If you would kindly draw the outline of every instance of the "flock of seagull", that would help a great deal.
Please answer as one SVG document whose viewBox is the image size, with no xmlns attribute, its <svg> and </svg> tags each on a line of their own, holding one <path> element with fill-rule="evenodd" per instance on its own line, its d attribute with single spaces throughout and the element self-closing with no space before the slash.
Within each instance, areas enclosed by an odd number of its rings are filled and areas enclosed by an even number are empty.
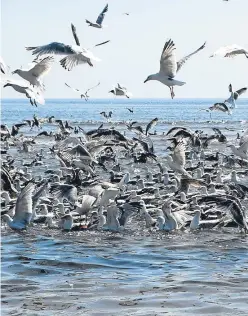
<svg viewBox="0 0 248 316">
<path fill-rule="evenodd" d="M 10 130 L 7 125 L 1 124 L 1 187 L 2 207 L 1 212 L 2 224 L 6 222 L 11 229 L 20 230 L 36 225 L 68 231 L 75 230 L 106 230 L 116 232 L 122 231 L 133 225 L 151 230 L 171 231 L 205 229 L 218 229 L 222 227 L 236 227 L 247 234 L 248 228 L 245 207 L 247 200 L 248 187 L 245 182 L 248 174 L 248 129 L 237 136 L 238 147 L 234 146 L 218 128 L 214 128 L 212 134 L 208 135 L 201 130 L 193 131 L 185 127 L 174 127 L 162 135 L 165 143 L 171 144 L 167 149 L 170 153 L 165 157 L 158 157 L 155 142 L 157 133 L 150 132 L 159 121 L 156 117 L 145 127 L 138 122 L 131 121 L 125 124 L 124 130 L 119 130 L 110 122 L 113 112 L 103 112 L 99 113 L 106 119 L 106 125 L 86 132 L 83 127 L 53 117 L 28 119 L 13 125 Z M 11 79 L 2 79 L 5 87 L 10 87 L 27 97 L 32 105 L 45 104 L 43 78 L 50 70 L 55 60 L 54 55 L 59 55 L 61 66 L 69 71 L 79 64 L 87 64 L 92 67 L 94 61 L 100 61 L 90 50 L 81 47 L 75 27 L 72 23 L 71 28 L 76 45 L 53 42 L 46 45 L 25 48 L 36 56 L 29 70 L 17 69 L 11 73 L 19 75 L 27 83 L 21 84 Z M 176 57 L 176 46 L 170 38 L 165 44 L 161 55 L 159 72 L 148 76 L 144 82 L 157 80 L 170 88 L 171 99 L 175 97 L 174 86 L 181 86 L 186 83 L 175 79 L 177 73 L 190 58 L 205 48 L 206 42 L 199 48 L 178 61 Z M 235 108 L 237 98 L 248 89 L 244 87 L 234 92 L 231 83 L 229 87 L 230 97 L 222 103 L 217 103 L 210 107 L 208 111 L 217 110 L 230 113 L 230 109 Z M 231 45 L 217 50 L 212 56 L 232 57 L 243 54 L 248 59 L 248 51 L 236 45 Z M 94 22 L 85 21 L 90 27 L 103 28 L 103 21 L 108 9 L 107 4 Z M 133 95 L 125 87 L 118 83 L 109 93 L 129 98 Z M 64 83 L 87 101 L 89 97 L 88 92 L 99 86 L 101 82 L 83 92 Z M 214 153 L 211 147 L 216 144 L 230 148 L 232 155 L 226 155 L 218 151 Z M 29 127 L 38 134 L 34 137 L 26 136 L 21 132 Z M 8 68 L 1 57 L 0 62 L 2 74 L 8 74 Z M 106 45 L 110 41 L 105 41 L 94 46 Z M 48 126 L 53 131 L 39 130 Z M 131 115 L 134 109 L 128 109 Z M 130 171 L 139 169 L 139 173 Z"/>
<path fill-rule="evenodd" d="M 167 149 L 171 152 L 165 157 L 156 155 L 155 142 L 158 133 L 151 133 L 158 122 L 158 118 L 154 118 L 145 128 L 137 122 L 126 123 L 126 127 L 120 131 L 110 122 L 107 113 L 101 112 L 107 122 L 96 128 L 86 132 L 82 126 L 75 126 L 70 122 L 57 119 L 53 117 L 43 118 L 34 117 L 14 125 L 9 129 L 7 125 L 1 125 L 1 142 L 2 166 L 1 170 L 2 224 L 7 223 L 11 229 L 20 230 L 36 225 L 68 231 L 93 230 L 123 231 L 127 227 L 140 227 L 154 231 L 168 231 L 206 229 L 218 229 L 222 227 L 236 227 L 247 233 L 248 229 L 245 208 L 247 201 L 248 186 L 246 184 L 248 173 L 248 130 L 237 136 L 238 147 L 229 143 L 226 136 L 217 128 L 213 128 L 213 133 L 208 135 L 199 130 L 193 131 L 185 127 L 173 127 L 166 133 L 162 134 L 165 144 L 170 144 Z M 210 147 L 217 144 L 230 147 L 233 155 L 226 155 L 219 152 L 214 153 Z M 37 132 L 36 136 L 24 136 L 21 129 L 29 127 Z M 39 130 L 43 128 L 56 128 L 52 132 Z"/>
</svg>

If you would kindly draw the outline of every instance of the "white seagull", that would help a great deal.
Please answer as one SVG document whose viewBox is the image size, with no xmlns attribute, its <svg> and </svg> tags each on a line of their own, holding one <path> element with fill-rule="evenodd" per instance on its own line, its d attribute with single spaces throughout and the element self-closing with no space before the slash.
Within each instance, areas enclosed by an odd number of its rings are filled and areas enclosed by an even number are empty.
<svg viewBox="0 0 248 316">
<path fill-rule="evenodd" d="M 108 10 L 108 4 L 107 4 L 99 15 L 95 23 L 93 23 L 86 19 L 86 23 L 90 26 L 97 28 L 101 28 L 106 27 L 106 25 L 102 25 L 103 19 L 104 21 L 105 14 Z"/>
<path fill-rule="evenodd" d="M 246 92 L 247 91 L 247 87 L 242 88 L 234 92 L 233 93 L 232 84 L 230 84 L 229 87 L 229 92 L 231 92 L 231 96 L 226 100 L 225 99 L 224 103 L 228 103 L 232 105 L 231 106 L 230 108 L 236 108 L 236 101 L 240 95 Z"/>
<path fill-rule="evenodd" d="M 2 215 L 2 219 L 6 221 L 10 228 L 18 230 L 26 229 L 30 222 L 32 217 L 32 194 L 34 190 L 34 186 L 32 182 L 29 182 L 26 187 L 22 190 L 17 199 L 15 209 L 15 214 L 13 218 L 13 219 L 7 214 Z"/>
<path fill-rule="evenodd" d="M 130 98 L 132 95 L 132 93 L 126 90 L 128 89 L 122 86 L 118 83 L 117 82 L 117 86 L 116 86 L 111 90 L 108 92 L 111 93 L 116 96 L 127 96 L 125 97 Z"/>
<path fill-rule="evenodd" d="M 184 57 L 180 60 L 177 63 L 176 59 L 176 55 L 175 52 L 176 48 L 174 42 L 170 39 L 165 43 L 160 60 L 160 68 L 159 72 L 148 76 L 144 83 L 150 80 L 156 80 L 166 85 L 170 88 L 171 95 L 172 99 L 175 95 L 172 87 L 176 85 L 181 86 L 185 84 L 185 82 L 174 80 L 174 78 L 185 62 L 192 56 L 204 48 L 206 44 L 206 42 L 199 48 L 197 50 L 190 54 Z"/>
<path fill-rule="evenodd" d="M 17 74 L 21 77 L 29 82 L 33 87 L 37 87 L 39 90 L 43 90 L 44 86 L 42 82 L 41 83 L 41 78 L 50 71 L 51 68 L 54 61 L 54 59 L 52 56 L 48 56 L 40 61 L 34 62 L 36 64 L 32 68 L 28 70 L 17 69 L 11 73 L 13 74 Z"/>
<path fill-rule="evenodd" d="M 184 168 L 186 163 L 185 152 L 185 144 L 183 143 L 178 143 L 173 152 L 172 156 L 168 155 L 167 160 L 168 164 L 171 169 L 184 175 L 188 177 L 188 178 L 192 178 L 190 174 Z"/>
<path fill-rule="evenodd" d="M 25 83 L 12 80 L 6 80 L 6 82 L 4 86 L 2 87 L 11 87 L 16 91 L 22 94 L 26 94 L 25 95 L 30 101 L 31 105 L 33 105 L 37 106 L 37 103 L 39 103 L 43 105 L 45 104 L 45 101 L 41 93 L 42 92 L 35 91 L 31 86 L 25 85 Z"/>
<path fill-rule="evenodd" d="M 81 47 L 79 40 L 77 35 L 75 25 L 71 24 L 73 35 L 77 45 L 67 45 L 63 43 L 57 42 L 53 42 L 49 44 L 41 46 L 33 47 L 26 47 L 27 50 L 32 51 L 32 54 L 37 56 L 38 58 L 43 55 L 63 55 L 67 56 L 60 60 L 61 66 L 69 71 L 74 67 L 79 64 L 83 64 L 87 63 L 91 66 L 93 66 L 92 61 L 100 61 L 100 59 L 94 56 L 92 52 L 87 49 Z M 107 41 L 94 46 L 100 46 L 110 41 Z"/>
<path fill-rule="evenodd" d="M 234 44 L 233 45 L 225 46 L 220 48 L 211 55 L 209 56 L 212 57 L 218 56 L 223 57 L 235 57 L 235 56 L 244 54 L 246 57 L 247 59 L 248 57 L 248 50 L 238 45 Z"/>
<path fill-rule="evenodd" d="M 70 86 L 66 83 L 65 84 L 66 86 L 70 88 L 74 91 L 80 94 L 80 97 L 85 99 L 85 101 L 88 101 L 89 97 L 88 92 L 93 89 L 100 85 L 100 81 L 98 84 L 88 89 L 87 89 L 85 93 L 80 92 L 80 90 L 76 88 L 74 88 Z"/>
</svg>

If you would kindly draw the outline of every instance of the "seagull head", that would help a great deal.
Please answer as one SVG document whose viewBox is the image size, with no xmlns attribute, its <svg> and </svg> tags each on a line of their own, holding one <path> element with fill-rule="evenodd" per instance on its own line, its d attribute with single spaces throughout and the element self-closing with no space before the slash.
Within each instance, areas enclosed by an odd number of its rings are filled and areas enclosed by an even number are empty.
<svg viewBox="0 0 248 316">
<path fill-rule="evenodd" d="M 13 74 L 20 74 L 21 70 L 22 69 L 16 69 L 16 70 L 11 73 Z"/>
<path fill-rule="evenodd" d="M 115 94 L 115 91 L 113 89 L 108 92 L 108 93 L 112 93 Z"/>
<path fill-rule="evenodd" d="M 12 85 L 10 83 L 6 83 L 3 87 L 3 88 L 7 87 Z"/>
<path fill-rule="evenodd" d="M 144 82 L 145 83 L 150 80 L 154 80 L 155 76 L 156 75 L 152 75 L 148 76 Z M 155 78 L 155 80 L 156 80 L 156 79 Z"/>
<path fill-rule="evenodd" d="M 149 75 L 144 82 L 145 83 L 150 80 L 152 80 L 152 77 L 153 76 Z"/>
</svg>

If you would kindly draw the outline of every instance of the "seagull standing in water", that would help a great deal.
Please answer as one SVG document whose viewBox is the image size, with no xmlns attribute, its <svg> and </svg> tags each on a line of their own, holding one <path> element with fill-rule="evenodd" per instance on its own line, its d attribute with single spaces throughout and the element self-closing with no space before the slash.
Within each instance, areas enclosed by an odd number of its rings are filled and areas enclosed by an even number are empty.
<svg viewBox="0 0 248 316">
<path fill-rule="evenodd" d="M 102 25 L 103 19 L 104 21 L 105 14 L 108 10 L 108 4 L 107 4 L 99 15 L 95 23 L 93 23 L 86 19 L 86 22 L 89 26 L 97 28 L 101 28 L 106 27 L 106 25 Z"/>
<path fill-rule="evenodd" d="M 180 81 L 174 79 L 174 78 L 185 62 L 192 56 L 197 53 L 205 47 L 206 43 L 206 42 L 199 48 L 197 50 L 190 54 L 186 56 L 177 62 L 176 59 L 176 55 L 175 53 L 176 47 L 173 41 L 170 39 L 165 43 L 160 60 L 160 68 L 159 72 L 148 76 L 146 80 L 143 82 L 145 83 L 150 80 L 156 80 L 166 85 L 170 88 L 171 96 L 172 100 L 173 99 L 175 95 L 173 90 L 173 86 L 178 85 L 176 86 L 181 86 L 187 83 Z"/>
</svg>

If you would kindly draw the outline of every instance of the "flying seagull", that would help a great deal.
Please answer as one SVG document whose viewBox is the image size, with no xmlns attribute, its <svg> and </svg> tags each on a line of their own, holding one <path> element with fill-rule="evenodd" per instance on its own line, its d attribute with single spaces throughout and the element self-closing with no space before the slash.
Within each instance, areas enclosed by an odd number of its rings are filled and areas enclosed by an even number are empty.
<svg viewBox="0 0 248 316">
<path fill-rule="evenodd" d="M 234 92 L 233 91 L 231 83 L 229 86 L 229 92 L 231 92 L 231 96 L 226 100 L 225 99 L 224 103 L 228 103 L 231 104 L 231 108 L 230 106 L 231 110 L 232 108 L 236 108 L 236 102 L 235 102 L 241 94 L 245 93 L 247 91 L 247 87 L 242 88 Z"/>
<path fill-rule="evenodd" d="M 111 90 L 108 92 L 111 93 L 116 96 L 127 96 L 125 97 L 130 98 L 132 95 L 132 93 L 128 91 L 127 90 L 126 88 L 122 86 L 118 83 L 117 82 L 117 86 L 116 86 Z"/>
<path fill-rule="evenodd" d="M 66 86 L 70 88 L 74 91 L 78 93 L 80 93 L 80 97 L 85 99 L 85 101 L 88 101 L 89 97 L 88 92 L 89 91 L 95 88 L 100 85 L 100 81 L 98 84 L 88 89 L 87 89 L 85 93 L 81 93 L 79 89 L 75 88 L 74 88 L 70 86 L 66 83 L 65 84 Z"/>
<path fill-rule="evenodd" d="M 12 80 L 7 80 L 4 86 L 2 87 L 11 87 L 16 91 L 22 94 L 26 94 L 25 95 L 29 100 L 31 104 L 31 105 L 35 105 L 37 108 L 37 103 L 39 103 L 43 105 L 45 104 L 45 101 L 42 95 L 41 96 L 41 92 L 35 91 L 31 86 L 25 85 L 25 83 Z"/>
<path fill-rule="evenodd" d="M 38 58 L 43 55 L 63 55 L 67 56 L 60 60 L 61 66 L 69 71 L 74 67 L 79 64 L 83 64 L 87 63 L 91 66 L 93 66 L 92 61 L 100 61 L 100 59 L 96 57 L 87 49 L 82 48 L 79 44 L 80 44 L 78 37 L 76 33 L 76 27 L 72 24 L 71 26 L 73 34 L 75 40 L 77 45 L 67 45 L 63 43 L 57 42 L 53 42 L 49 44 L 41 46 L 33 47 L 26 47 L 27 50 L 32 51 L 32 54 L 37 56 Z"/>
<path fill-rule="evenodd" d="M 170 88 L 171 96 L 172 100 L 173 99 L 175 95 L 172 87 L 176 85 L 181 86 L 185 84 L 185 82 L 179 81 L 174 79 L 177 73 L 188 59 L 192 56 L 197 53 L 205 47 L 206 43 L 206 42 L 199 48 L 197 50 L 190 54 L 184 57 L 180 60 L 177 63 L 176 59 L 176 55 L 175 53 L 176 47 L 174 43 L 170 38 L 165 44 L 162 53 L 160 60 L 160 68 L 159 72 L 148 76 L 144 83 L 150 80 L 156 80 L 166 85 Z"/>
<path fill-rule="evenodd" d="M 102 28 L 106 26 L 102 25 L 103 19 L 104 21 L 105 14 L 108 10 L 108 4 L 107 4 L 99 15 L 95 23 L 93 23 L 86 19 L 86 23 L 90 26 L 97 28 Z"/>
<path fill-rule="evenodd" d="M 209 56 L 212 57 L 218 56 L 223 57 L 235 57 L 235 56 L 244 54 L 247 59 L 248 57 L 248 50 L 238 45 L 234 44 L 233 45 L 225 46 L 220 48 L 211 55 Z"/>
<path fill-rule="evenodd" d="M 216 110 L 214 111 L 219 111 L 227 113 L 230 115 L 232 113 L 228 107 L 225 103 L 215 103 L 213 106 L 209 107 L 209 110 L 213 111 Z"/>
<path fill-rule="evenodd" d="M 17 74 L 21 77 L 29 82 L 33 87 L 37 87 L 39 90 L 43 90 L 44 86 L 42 82 L 41 83 L 41 78 L 50 71 L 51 68 L 54 61 L 54 58 L 51 56 L 49 56 L 36 63 L 35 61 L 35 66 L 34 66 L 28 70 L 17 69 L 11 73 L 13 74 Z"/>
</svg>

